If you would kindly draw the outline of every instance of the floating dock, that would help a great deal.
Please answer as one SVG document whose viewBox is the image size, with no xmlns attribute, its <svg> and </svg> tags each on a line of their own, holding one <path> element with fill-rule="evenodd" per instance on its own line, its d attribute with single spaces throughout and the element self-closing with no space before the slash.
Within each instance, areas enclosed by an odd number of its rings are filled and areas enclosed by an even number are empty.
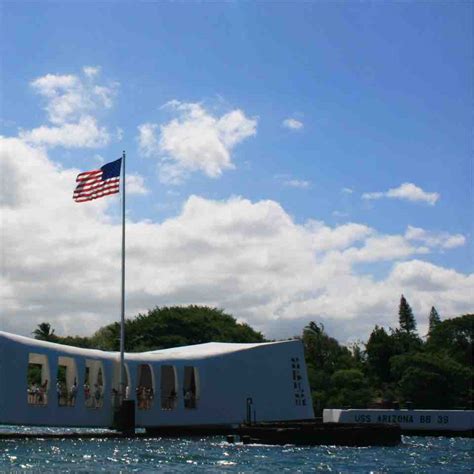
<svg viewBox="0 0 474 474">
<path fill-rule="evenodd" d="M 236 426 L 210 425 L 194 426 L 172 426 L 147 429 L 145 433 L 134 433 L 106 432 L 102 433 L 80 432 L 53 433 L 49 432 L 25 433 L 0 433 L 0 440 L 15 439 L 95 439 L 142 438 L 214 436 L 226 436 L 228 441 L 232 442 L 239 438 L 244 443 L 283 445 L 289 444 L 310 446 L 315 445 L 331 445 L 363 447 L 368 446 L 393 446 L 401 443 L 401 431 L 399 426 L 383 424 L 374 425 L 356 424 L 325 423 L 310 421 L 303 422 L 263 423 L 247 425 L 243 424 Z"/>
<path fill-rule="evenodd" d="M 276 444 L 281 445 L 285 444 L 304 445 L 331 445 L 361 447 L 372 446 L 394 446 L 401 443 L 401 430 L 399 426 L 386 424 L 375 424 L 371 425 L 359 424 L 317 423 L 313 422 L 302 422 L 298 423 L 265 423 L 248 426 L 240 426 L 239 431 L 240 437 L 245 440 L 242 436 L 248 436 L 251 442 L 266 444 Z"/>
</svg>

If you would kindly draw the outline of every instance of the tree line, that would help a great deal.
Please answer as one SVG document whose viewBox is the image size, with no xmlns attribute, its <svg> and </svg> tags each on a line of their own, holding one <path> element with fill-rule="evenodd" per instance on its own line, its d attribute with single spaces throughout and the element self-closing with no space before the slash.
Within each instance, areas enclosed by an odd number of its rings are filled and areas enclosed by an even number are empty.
<svg viewBox="0 0 474 474">
<path fill-rule="evenodd" d="M 247 324 L 237 322 L 235 318 L 221 309 L 195 305 L 183 307 L 179 306 L 169 307 L 157 307 L 144 314 L 139 314 L 133 318 L 125 320 L 125 352 L 141 352 L 209 342 L 228 342 L 243 343 L 264 342 L 266 338 L 259 332 L 254 330 Z M 91 337 L 71 336 L 58 336 L 50 324 L 45 322 L 38 325 L 33 334 L 36 339 L 44 340 L 78 347 L 98 349 L 108 351 L 120 351 L 120 326 L 118 322 L 107 325 L 99 329 Z"/>
<path fill-rule="evenodd" d="M 424 339 L 417 334 L 415 317 L 406 299 L 402 294 L 399 307 L 399 327 L 387 330 L 376 325 L 365 344 L 354 345 L 351 349 L 342 345 L 325 333 L 323 325 L 312 322 L 304 328 L 303 337 L 309 378 L 314 406 L 318 415 L 325 408 L 354 407 L 352 408 L 407 406 L 428 409 L 450 409 L 472 407 L 473 393 L 473 360 L 472 349 L 474 329 L 474 314 L 468 314 L 443 321 L 433 306 L 429 316 L 429 331 Z"/>
<path fill-rule="evenodd" d="M 414 314 L 406 299 L 402 294 L 398 311 L 399 327 L 386 329 L 375 325 L 365 344 L 355 344 L 350 347 L 344 346 L 326 333 L 323 324 L 312 321 L 304 328 L 301 336 L 296 336 L 303 341 L 310 386 L 316 415 L 320 415 L 324 408 L 347 407 L 360 408 L 380 406 L 389 407 L 399 404 L 411 405 L 417 408 L 451 408 L 472 407 L 474 374 L 472 349 L 474 328 L 474 314 L 468 314 L 442 321 L 436 309 L 432 308 L 429 317 L 429 331 L 425 338 L 418 335 Z M 125 321 L 125 350 L 129 352 L 140 352 L 210 342 L 233 342 L 242 343 L 265 342 L 265 336 L 244 323 L 238 323 L 234 317 L 220 309 L 203 306 L 192 305 L 185 307 L 158 307 Z M 35 338 L 68 345 L 118 352 L 120 343 L 120 323 L 110 324 L 101 328 L 89 337 L 71 336 L 58 336 L 49 323 L 40 323 L 33 333 Z"/>
</svg>

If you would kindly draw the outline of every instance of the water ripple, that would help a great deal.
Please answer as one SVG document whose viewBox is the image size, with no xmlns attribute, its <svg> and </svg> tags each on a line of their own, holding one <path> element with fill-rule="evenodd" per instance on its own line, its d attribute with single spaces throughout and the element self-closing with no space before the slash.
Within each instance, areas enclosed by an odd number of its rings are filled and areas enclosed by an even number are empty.
<svg viewBox="0 0 474 474">
<path fill-rule="evenodd" d="M 218 473 L 227 472 L 231 473 L 320 472 L 340 472 L 403 473 L 407 472 L 464 473 L 472 472 L 474 445 L 473 439 L 432 437 L 403 437 L 403 443 L 396 447 L 355 448 L 331 446 L 308 447 L 229 444 L 221 437 L 199 438 L 181 438 L 109 439 L 99 437 L 103 431 L 97 430 L 97 439 L 33 439 L 0 441 L 0 471 L 77 472 L 154 472 L 158 470 L 171 473 L 194 472 Z M 45 432 L 44 428 L 38 431 L 27 428 L 23 432 Z M 20 428 L 16 427 L 10 430 L 18 432 Z M 2 431 L 9 430 L 3 426 Z"/>
</svg>

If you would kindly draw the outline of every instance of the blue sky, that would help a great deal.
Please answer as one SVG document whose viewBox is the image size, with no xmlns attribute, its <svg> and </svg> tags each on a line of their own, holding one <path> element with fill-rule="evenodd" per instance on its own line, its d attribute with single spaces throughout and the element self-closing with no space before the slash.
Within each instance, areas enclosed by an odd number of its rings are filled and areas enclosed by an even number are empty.
<svg viewBox="0 0 474 474">
<path fill-rule="evenodd" d="M 138 226 L 147 221 L 167 243 L 171 237 L 162 230 L 178 220 L 187 229 L 186 205 L 192 195 L 198 198 L 196 212 L 220 204 L 223 218 L 230 216 L 235 220 L 223 231 L 219 221 L 209 222 L 209 242 L 203 232 L 189 240 L 213 247 L 203 264 L 211 280 L 204 290 L 199 280 L 183 289 L 180 283 L 167 280 L 153 289 L 131 281 L 130 314 L 154 305 L 192 302 L 222 306 L 274 337 L 291 336 L 309 320 L 324 320 L 340 338 L 363 337 L 374 323 L 394 326 L 399 295 L 404 291 L 424 324 L 432 303 L 447 317 L 472 308 L 469 286 L 472 281 L 472 105 L 473 87 L 472 58 L 473 8 L 470 2 L 260 3 L 2 2 L 2 136 L 21 142 L 23 152 L 57 165 L 65 173 L 91 169 L 127 151 L 129 171 L 136 176 L 138 187 L 128 200 L 128 218 Z M 268 262 L 259 267 L 257 280 L 268 282 L 258 297 L 245 287 L 246 275 L 251 279 L 255 254 L 243 255 L 241 263 L 221 269 L 220 259 L 233 258 L 210 243 L 215 236 L 249 250 L 246 236 L 267 220 L 270 228 L 281 219 L 288 233 L 278 245 L 284 250 L 294 231 L 317 244 L 297 267 L 298 257 L 278 263 L 282 272 L 310 272 L 309 285 L 291 289 Z M 13 304 L 3 314 L 18 307 L 15 293 L 25 294 L 25 277 L 13 277 L 5 260 L 2 271 L 11 288 Z M 98 296 L 89 330 L 113 319 L 113 310 Z M 63 306 L 52 311 L 52 322 L 65 331 L 81 331 Z M 361 292 L 351 300 L 354 307 L 367 300 L 359 310 L 337 309 L 337 288 L 345 295 L 348 286 Z M 25 322 L 6 329 L 25 333 L 31 320 L 40 322 L 53 303 L 42 302 Z M 95 205 L 101 221 L 118 218 L 117 201 L 110 197 L 108 203 Z M 349 234 L 344 244 L 319 248 L 320 233 Z M 26 296 L 23 309 L 33 306 L 41 291 L 56 291 L 52 280 Z M 16 232 L 34 234 L 26 215 L 17 212 Z M 364 321 L 354 335 L 340 328 L 339 320 Z M 439 275 L 461 282 L 451 289 L 433 281 Z M 103 138 L 74 135 L 85 129 L 83 119 Z M 184 281 L 195 270 L 176 257 Z M 24 252 L 39 250 L 32 236 L 24 241 Z M 330 280 L 333 257 L 345 267 Z M 260 239 L 255 250 L 265 252 L 275 243 Z M 58 112 L 74 93 L 73 110 Z M 241 215 L 256 212 L 256 218 L 250 225 Z M 162 253 L 147 255 L 160 265 Z M 146 125 L 151 134 L 145 137 L 139 128 Z M 388 247 L 385 257 L 373 249 Z M 431 284 L 419 284 L 429 272 Z M 235 292 L 235 300 L 218 295 Z M 261 297 L 261 304 L 243 303 Z M 160 251 L 171 252 L 165 243 Z M 101 232 L 90 222 L 92 232 Z M 382 302 L 392 292 L 392 300 Z"/>
</svg>

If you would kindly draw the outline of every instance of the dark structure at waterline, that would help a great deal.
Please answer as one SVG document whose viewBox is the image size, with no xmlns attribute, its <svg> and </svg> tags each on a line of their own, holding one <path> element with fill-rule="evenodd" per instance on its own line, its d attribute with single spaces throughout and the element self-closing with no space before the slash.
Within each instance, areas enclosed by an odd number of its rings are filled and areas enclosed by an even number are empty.
<svg viewBox="0 0 474 474">
<path fill-rule="evenodd" d="M 172 426 L 147 429 L 145 433 L 123 432 L 89 433 L 10 433 L 0 433 L 0 440 L 13 439 L 90 439 L 172 437 L 211 436 L 226 436 L 230 442 L 237 436 L 245 443 L 284 445 L 288 444 L 299 445 L 332 445 L 361 447 L 366 446 L 393 446 L 401 443 L 401 431 L 398 426 L 384 425 L 325 424 L 312 421 L 277 423 L 265 423 L 248 425 L 244 424 L 235 427 L 218 425 L 186 426 Z"/>
</svg>

